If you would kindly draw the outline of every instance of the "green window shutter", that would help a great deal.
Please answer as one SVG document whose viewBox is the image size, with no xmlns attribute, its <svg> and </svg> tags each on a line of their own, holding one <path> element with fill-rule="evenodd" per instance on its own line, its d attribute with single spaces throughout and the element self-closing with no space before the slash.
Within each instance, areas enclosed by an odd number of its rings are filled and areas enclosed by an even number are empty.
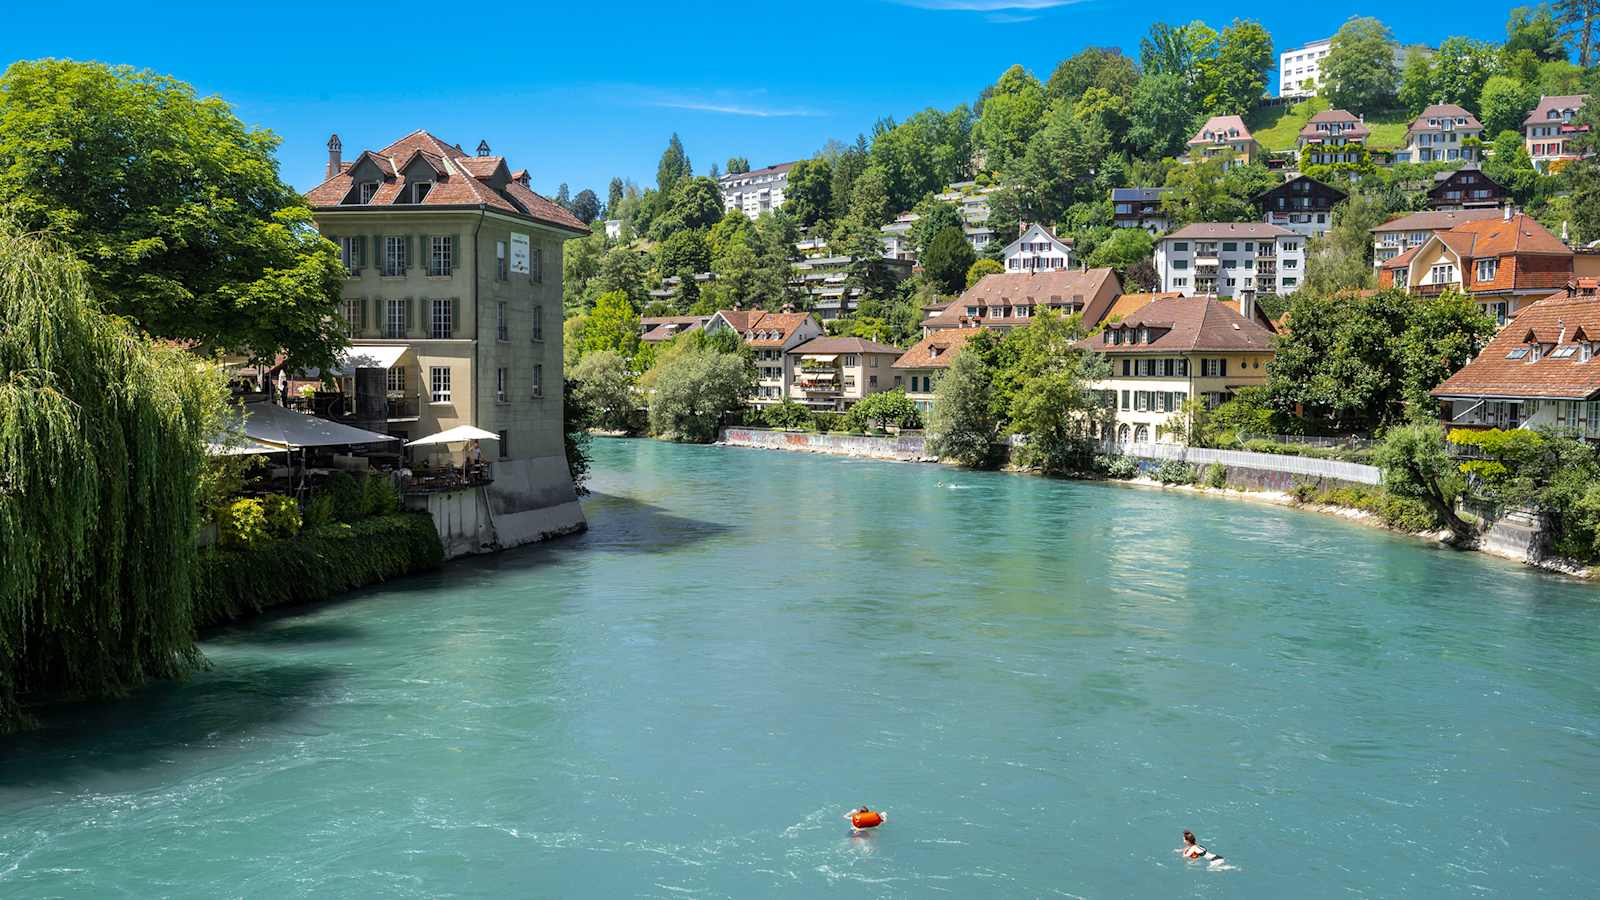
<svg viewBox="0 0 1600 900">
<path fill-rule="evenodd" d="M 373 252 L 373 265 L 380 275 L 383 274 L 384 256 L 383 236 L 379 235 L 373 235 L 371 241 Z"/>
<path fill-rule="evenodd" d="M 461 323 L 460 318 L 461 306 L 459 298 L 450 298 L 450 312 L 451 336 L 454 337 L 460 333 Z"/>
<path fill-rule="evenodd" d="M 460 261 L 460 246 L 459 235 L 449 235 L 451 267 L 452 271 L 458 268 Z"/>
<path fill-rule="evenodd" d="M 405 243 L 405 264 L 404 268 L 408 270 L 416 264 L 417 255 L 416 250 L 417 239 L 415 235 L 406 236 Z"/>
<path fill-rule="evenodd" d="M 422 317 L 422 306 L 423 300 L 419 298 L 408 298 L 404 301 L 406 314 L 405 332 L 408 336 L 415 334 L 418 324 Z"/>
</svg>

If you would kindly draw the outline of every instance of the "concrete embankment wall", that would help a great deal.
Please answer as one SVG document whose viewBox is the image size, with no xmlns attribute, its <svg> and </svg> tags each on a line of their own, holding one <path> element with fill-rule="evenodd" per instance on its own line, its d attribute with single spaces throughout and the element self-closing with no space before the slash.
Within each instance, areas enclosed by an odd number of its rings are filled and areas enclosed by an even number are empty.
<svg viewBox="0 0 1600 900">
<path fill-rule="evenodd" d="M 583 530 L 587 525 L 563 456 L 532 459 L 504 460 L 491 464 L 492 483 L 484 486 L 406 496 L 406 507 L 428 512 L 433 518 L 448 559 L 523 545 Z"/>
<path fill-rule="evenodd" d="M 903 432 L 899 435 L 875 436 L 797 432 L 740 427 L 723 429 L 719 437 L 720 443 L 733 446 L 818 453 L 874 459 L 925 462 L 937 461 L 926 449 L 922 432 Z"/>
<path fill-rule="evenodd" d="M 1230 483 L 1238 486 L 1272 490 L 1288 490 L 1297 482 L 1344 482 L 1372 485 L 1381 483 L 1381 470 L 1376 467 L 1335 460 L 1252 452 L 1193 448 L 1172 444 L 1149 443 L 1124 445 L 1119 448 L 1120 453 L 1147 461 L 1142 467 L 1153 469 L 1163 461 L 1176 460 L 1199 466 L 1220 464 L 1228 469 Z"/>
</svg>

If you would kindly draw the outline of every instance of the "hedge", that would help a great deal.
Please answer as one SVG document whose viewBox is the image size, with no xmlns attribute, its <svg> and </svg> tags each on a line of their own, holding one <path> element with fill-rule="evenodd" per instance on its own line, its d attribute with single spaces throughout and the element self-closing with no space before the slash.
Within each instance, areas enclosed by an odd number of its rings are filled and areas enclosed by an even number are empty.
<svg viewBox="0 0 1600 900">
<path fill-rule="evenodd" d="M 194 591 L 194 622 L 197 630 L 220 625 L 278 606 L 324 600 L 342 592 L 408 574 L 438 568 L 444 561 L 444 551 L 432 519 L 427 513 L 400 512 L 347 523 L 335 523 L 303 530 L 295 539 L 273 541 L 252 549 L 210 548 L 200 553 Z"/>
</svg>

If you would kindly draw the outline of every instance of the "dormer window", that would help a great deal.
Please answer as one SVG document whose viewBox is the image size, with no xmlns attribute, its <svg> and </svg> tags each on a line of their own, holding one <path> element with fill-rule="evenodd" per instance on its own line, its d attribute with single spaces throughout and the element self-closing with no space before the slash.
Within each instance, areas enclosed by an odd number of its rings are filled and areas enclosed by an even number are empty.
<svg viewBox="0 0 1600 900">
<path fill-rule="evenodd" d="M 1493 281 L 1497 273 L 1498 258 L 1485 258 L 1477 261 L 1477 269 L 1476 273 L 1478 282 L 1484 282 Z"/>
<path fill-rule="evenodd" d="M 1562 345 L 1554 348 L 1550 355 L 1554 359 L 1565 359 L 1570 358 L 1577 354 L 1579 347 L 1578 345 Z"/>
<path fill-rule="evenodd" d="M 1547 112 L 1547 119 L 1553 120 L 1556 119 L 1561 118 L 1561 113 L 1556 110 L 1551 110 Z"/>
<path fill-rule="evenodd" d="M 419 204 L 423 202 L 433 186 L 433 182 L 419 182 L 411 185 L 412 191 L 412 203 Z"/>
<path fill-rule="evenodd" d="M 359 203 L 364 205 L 371 203 L 373 196 L 377 193 L 379 182 L 364 182 L 359 185 Z"/>
<path fill-rule="evenodd" d="M 1593 358 L 1594 344 L 1589 342 L 1585 342 L 1579 345 L 1579 361 L 1585 363 L 1589 362 Z"/>
<path fill-rule="evenodd" d="M 1519 360 L 1525 358 L 1530 350 L 1527 346 L 1523 346 L 1513 348 L 1506 354 L 1506 359 L 1511 360 Z"/>
<path fill-rule="evenodd" d="M 1142 326 L 1138 329 L 1136 342 L 1142 344 L 1149 344 L 1149 336 L 1148 329 Z"/>
</svg>

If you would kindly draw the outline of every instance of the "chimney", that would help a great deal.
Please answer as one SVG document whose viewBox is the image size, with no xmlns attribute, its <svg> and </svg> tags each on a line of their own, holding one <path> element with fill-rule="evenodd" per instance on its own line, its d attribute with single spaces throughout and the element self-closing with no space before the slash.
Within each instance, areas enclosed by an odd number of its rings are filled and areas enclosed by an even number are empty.
<svg viewBox="0 0 1600 900">
<path fill-rule="evenodd" d="M 1503 207 L 1503 221 L 1510 221 L 1513 214 L 1513 209 L 1512 204 L 1508 203 Z"/>
<path fill-rule="evenodd" d="M 327 143 L 329 155 L 326 177 L 331 178 L 341 173 L 342 169 L 342 160 L 341 156 L 342 144 L 338 135 L 333 133 Z"/>
<path fill-rule="evenodd" d="M 1568 221 L 1563 219 L 1560 238 L 1563 243 L 1570 245 L 1570 241 L 1568 227 Z"/>
<path fill-rule="evenodd" d="M 490 148 L 486 140 L 480 140 L 480 142 L 476 149 L 476 153 L 478 157 L 486 157 L 490 155 Z"/>
<path fill-rule="evenodd" d="M 1018 236 L 1021 237 L 1028 229 L 1029 226 L 1027 222 L 1018 221 Z"/>
<path fill-rule="evenodd" d="M 1240 292 L 1239 299 L 1241 316 L 1247 320 L 1251 321 L 1255 320 L 1255 291 L 1246 290 Z"/>
<path fill-rule="evenodd" d="M 1558 319 L 1558 336 L 1555 343 L 1560 344 L 1564 342 L 1566 335 L 1566 330 L 1564 322 L 1564 319 Z"/>
</svg>

